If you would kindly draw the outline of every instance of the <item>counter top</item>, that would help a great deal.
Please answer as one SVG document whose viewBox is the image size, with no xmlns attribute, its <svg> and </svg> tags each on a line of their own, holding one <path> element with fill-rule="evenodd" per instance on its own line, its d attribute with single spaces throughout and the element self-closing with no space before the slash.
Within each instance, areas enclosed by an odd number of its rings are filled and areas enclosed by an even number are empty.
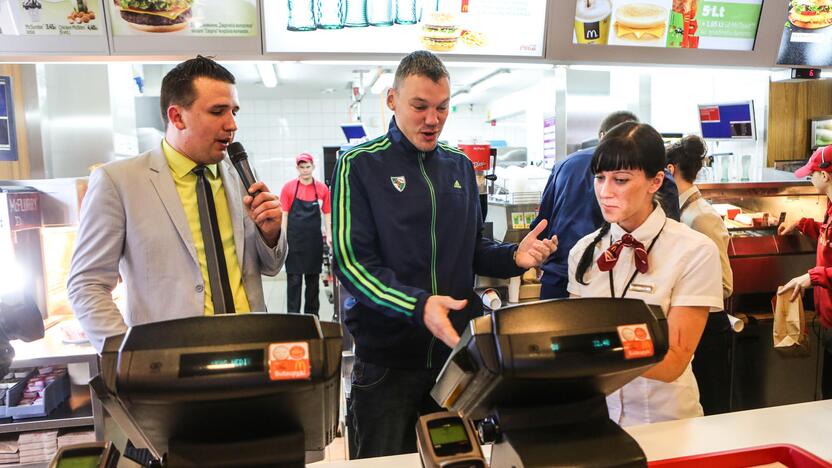
<svg viewBox="0 0 832 468">
<path fill-rule="evenodd" d="M 754 189 L 768 189 L 798 187 L 805 187 L 811 191 L 808 193 L 816 193 L 809 180 L 796 178 L 792 172 L 781 171 L 771 168 L 763 168 L 759 180 L 745 181 L 719 182 L 696 182 L 697 187 L 702 191 L 731 190 Z"/>
<path fill-rule="evenodd" d="M 832 444 L 829 439 L 832 434 L 832 399 L 814 402 L 781 406 L 726 414 L 644 425 L 633 426 L 626 429 L 642 447 L 649 461 L 773 444 L 794 444 L 824 459 L 832 461 Z M 308 466 L 319 468 L 378 468 L 394 466 L 404 468 L 421 468 L 421 463 L 418 453 L 397 456 L 348 461 L 319 462 Z"/>
<path fill-rule="evenodd" d="M 74 344 L 64 343 L 59 323 L 46 330 L 44 338 L 29 343 L 16 340 L 11 342 L 15 352 L 13 367 L 26 367 L 73 362 L 97 362 L 97 354 L 94 348 L 87 342 L 80 344 Z"/>
</svg>

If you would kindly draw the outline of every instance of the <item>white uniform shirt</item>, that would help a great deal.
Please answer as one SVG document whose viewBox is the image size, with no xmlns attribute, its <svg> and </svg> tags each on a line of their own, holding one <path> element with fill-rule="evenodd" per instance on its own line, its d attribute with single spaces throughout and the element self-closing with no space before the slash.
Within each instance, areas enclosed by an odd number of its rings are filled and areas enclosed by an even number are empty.
<svg viewBox="0 0 832 468">
<path fill-rule="evenodd" d="M 688 205 L 681 213 L 681 222 L 708 237 L 718 246 L 722 275 L 723 298 L 729 297 L 733 289 L 733 275 L 728 255 L 728 250 L 730 235 L 721 217 L 711 205 L 704 198 L 699 198 Z M 679 195 L 680 209 L 690 197 L 700 193 L 697 187 L 693 186 Z"/>
<path fill-rule="evenodd" d="M 626 294 L 627 298 L 643 299 L 648 304 L 659 305 L 666 314 L 673 306 L 695 306 L 708 307 L 710 311 L 717 311 L 723 308 L 719 255 L 715 244 L 705 236 L 676 221 L 667 218 L 658 205 L 645 222 L 630 234 L 648 248 L 655 237 L 656 241 L 649 254 L 649 270 L 636 276 Z M 694 417 L 703 415 L 697 384 L 690 363 L 678 379 L 669 383 L 638 377 L 606 398 L 611 419 L 623 426 Z M 569 293 L 582 297 L 611 297 L 608 272 L 601 272 L 595 261 L 613 242 L 621 238 L 625 232 L 620 226 L 612 223 L 609 233 L 602 238 L 595 248 L 591 267 L 587 269 L 584 279 L 587 284 L 583 286 L 574 279 L 580 257 L 598 233 L 597 231 L 581 239 L 569 253 Z M 615 297 L 620 297 L 635 268 L 632 248 L 624 247 L 613 270 Z"/>
</svg>

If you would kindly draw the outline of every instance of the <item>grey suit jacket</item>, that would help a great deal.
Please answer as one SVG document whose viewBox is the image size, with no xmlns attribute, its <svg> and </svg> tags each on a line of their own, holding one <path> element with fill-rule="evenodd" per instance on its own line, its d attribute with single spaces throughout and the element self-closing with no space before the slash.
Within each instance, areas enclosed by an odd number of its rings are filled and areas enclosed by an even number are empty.
<svg viewBox="0 0 832 468">
<path fill-rule="evenodd" d="M 76 316 L 92 344 L 100 351 L 106 337 L 124 333 L 129 326 L 200 315 L 204 314 L 204 285 L 191 232 L 170 170 L 160 144 L 158 148 L 133 158 L 109 163 L 93 172 L 82 206 L 80 223 L 68 281 L 68 294 Z M 242 200 L 245 189 L 227 158 L 219 166 L 232 220 L 236 250 L 246 293 L 252 311 L 266 312 L 261 275 L 275 276 L 284 263 L 287 251 L 285 234 L 281 233 L 278 244 L 274 249 L 267 246 L 254 222 L 247 215 Z M 126 286 L 127 309 L 121 314 L 111 298 L 120 274 Z"/>
</svg>

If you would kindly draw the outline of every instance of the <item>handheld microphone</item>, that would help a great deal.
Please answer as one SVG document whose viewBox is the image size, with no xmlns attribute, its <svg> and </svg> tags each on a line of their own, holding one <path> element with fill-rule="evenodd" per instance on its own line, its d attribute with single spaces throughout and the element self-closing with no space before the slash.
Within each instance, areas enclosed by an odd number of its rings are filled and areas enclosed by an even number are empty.
<svg viewBox="0 0 832 468">
<path fill-rule="evenodd" d="M 251 185 L 255 183 L 255 179 L 248 161 L 248 156 L 242 144 L 238 142 L 233 142 L 228 146 L 227 151 L 231 160 L 241 179 L 245 187 L 246 192 L 255 198 L 260 192 L 259 190 L 253 193 L 249 193 L 248 190 Z"/>
</svg>

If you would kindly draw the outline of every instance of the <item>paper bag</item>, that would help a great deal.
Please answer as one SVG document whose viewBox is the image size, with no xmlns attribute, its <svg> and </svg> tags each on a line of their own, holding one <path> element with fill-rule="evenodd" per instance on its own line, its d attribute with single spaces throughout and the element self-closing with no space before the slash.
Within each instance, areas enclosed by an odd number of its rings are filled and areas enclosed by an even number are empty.
<svg viewBox="0 0 832 468">
<path fill-rule="evenodd" d="M 780 353 L 788 355 L 805 355 L 809 353 L 809 340 L 803 307 L 802 297 L 790 302 L 792 291 L 788 290 L 773 299 L 774 306 L 773 341 L 774 348 Z"/>
</svg>

